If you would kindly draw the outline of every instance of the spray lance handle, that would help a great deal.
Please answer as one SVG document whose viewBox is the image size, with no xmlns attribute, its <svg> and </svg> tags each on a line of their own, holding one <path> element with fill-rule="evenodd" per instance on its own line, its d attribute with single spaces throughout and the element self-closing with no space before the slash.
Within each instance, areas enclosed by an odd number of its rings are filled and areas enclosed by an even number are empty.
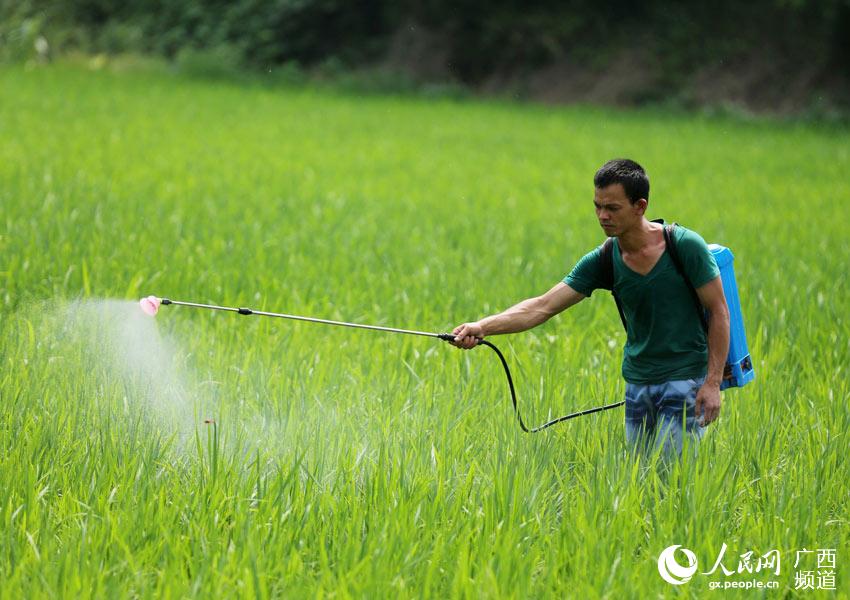
<svg viewBox="0 0 850 600">
<path fill-rule="evenodd" d="M 456 336 L 451 333 L 441 333 L 436 336 L 440 339 L 447 342 L 452 343 L 455 341 Z M 479 343 L 483 342 L 483 338 L 476 338 Z"/>
</svg>

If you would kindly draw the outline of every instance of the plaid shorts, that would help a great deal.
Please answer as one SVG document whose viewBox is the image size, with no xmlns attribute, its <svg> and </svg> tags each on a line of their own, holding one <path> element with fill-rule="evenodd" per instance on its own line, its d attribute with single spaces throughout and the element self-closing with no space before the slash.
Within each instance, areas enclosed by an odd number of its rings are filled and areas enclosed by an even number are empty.
<svg viewBox="0 0 850 600">
<path fill-rule="evenodd" d="M 695 404 L 696 394 L 706 379 L 702 377 L 697 379 L 676 380 L 658 384 L 642 385 L 627 383 L 625 395 L 625 427 L 627 443 L 631 449 L 651 450 L 661 448 L 665 454 L 674 452 L 681 455 L 685 433 L 689 436 L 691 443 L 695 448 L 704 434 L 705 427 L 699 425 L 695 412 Z"/>
</svg>

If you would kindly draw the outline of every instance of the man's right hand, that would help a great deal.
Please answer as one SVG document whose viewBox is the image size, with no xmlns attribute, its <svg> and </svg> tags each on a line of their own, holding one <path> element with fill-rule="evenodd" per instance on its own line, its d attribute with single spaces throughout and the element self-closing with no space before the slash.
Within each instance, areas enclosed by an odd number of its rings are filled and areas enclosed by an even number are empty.
<svg viewBox="0 0 850 600">
<path fill-rule="evenodd" d="M 463 349 L 470 349 L 477 345 L 479 341 L 485 337 L 483 329 L 479 322 L 465 323 L 454 328 L 452 332 L 456 337 L 453 345 Z"/>
</svg>

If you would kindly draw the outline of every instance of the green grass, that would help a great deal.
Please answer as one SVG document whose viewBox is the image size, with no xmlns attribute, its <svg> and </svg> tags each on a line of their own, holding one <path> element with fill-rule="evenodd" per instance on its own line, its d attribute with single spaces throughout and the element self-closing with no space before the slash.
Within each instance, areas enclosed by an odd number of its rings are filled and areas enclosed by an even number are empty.
<svg viewBox="0 0 850 600">
<path fill-rule="evenodd" d="M 769 580 L 766 575 L 698 576 L 678 589 L 661 581 L 655 564 L 662 549 L 677 543 L 695 551 L 705 572 L 726 542 L 728 567 L 744 552 L 782 551 L 780 590 L 739 592 L 742 597 L 792 595 L 796 550 L 836 547 L 838 596 L 850 594 L 847 433 L 850 423 L 847 220 L 843 213 L 850 200 L 848 131 L 789 124 L 642 112 L 372 96 L 185 79 L 154 70 L 117 73 L 60 66 L 0 70 L 0 597 L 648 597 L 708 594 L 708 581 Z M 515 424 L 500 366 L 487 349 L 460 352 L 438 341 L 164 306 L 155 321 L 141 322 L 131 302 L 147 294 L 441 332 L 549 289 L 602 237 L 592 210 L 592 173 L 613 156 L 631 156 L 646 166 L 652 179 L 651 216 L 676 220 L 733 249 L 757 381 L 725 394 L 721 420 L 708 433 L 697 458 L 665 468 L 626 459 L 621 409 L 578 419 L 532 437 Z M 494 339 L 512 364 L 525 420 L 533 425 L 553 416 L 622 398 L 619 364 L 624 338 L 612 299 L 602 292 L 530 333 Z M 128 359 L 142 357 L 142 370 L 126 369 Z"/>
</svg>

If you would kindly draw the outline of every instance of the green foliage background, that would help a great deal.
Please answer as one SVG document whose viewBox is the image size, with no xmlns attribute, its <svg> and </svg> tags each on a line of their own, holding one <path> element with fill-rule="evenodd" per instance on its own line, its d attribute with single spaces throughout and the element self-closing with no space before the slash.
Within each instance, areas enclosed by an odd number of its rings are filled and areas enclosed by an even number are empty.
<svg viewBox="0 0 850 600">
<path fill-rule="evenodd" d="M 170 57 L 199 50 L 216 52 L 214 60 L 262 71 L 285 63 L 308 67 L 326 63 L 352 69 L 381 60 L 390 48 L 394 33 L 409 27 L 419 26 L 440 36 L 440 43 L 431 49 L 445 54 L 450 80 L 473 85 L 495 74 L 521 74 L 565 57 L 593 67 L 607 67 L 624 49 L 647 54 L 657 77 L 656 88 L 645 101 L 670 97 L 697 67 L 730 66 L 755 59 L 757 65 L 780 65 L 780 73 L 808 73 L 813 88 L 846 81 L 850 66 L 850 0 L 773 0 L 698 2 L 673 2 L 666 0 L 639 2 L 573 0 L 530 4 L 507 0 L 488 2 L 431 0 L 424 2 L 313 0 L 239 0 L 231 3 L 218 0 L 141 0 L 129 3 L 110 0 L 79 0 L 71 3 L 52 0 L 1 0 L 0 5 L 0 45 L 8 56 L 31 53 L 31 37 L 44 33 L 57 51 L 70 48 L 91 51 L 153 53 Z"/>
</svg>

